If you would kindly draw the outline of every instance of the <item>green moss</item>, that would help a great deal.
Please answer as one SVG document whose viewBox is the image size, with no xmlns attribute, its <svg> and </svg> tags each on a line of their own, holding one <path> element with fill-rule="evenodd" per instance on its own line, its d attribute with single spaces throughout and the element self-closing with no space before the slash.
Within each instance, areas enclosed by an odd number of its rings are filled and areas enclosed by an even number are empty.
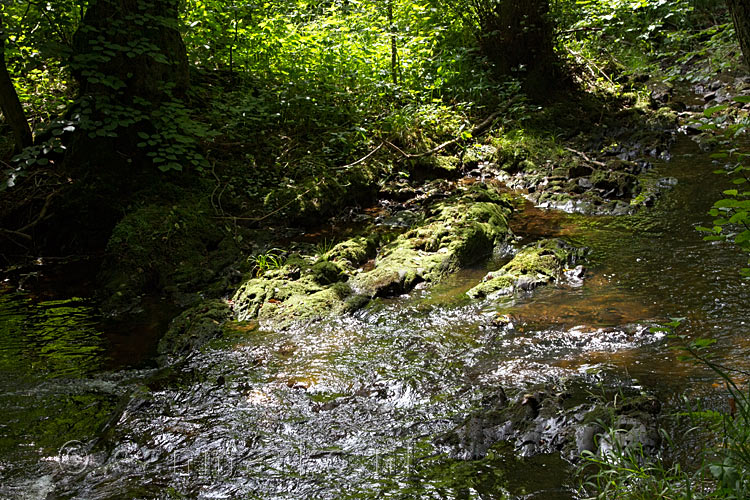
<svg viewBox="0 0 750 500">
<path fill-rule="evenodd" d="M 106 257 L 99 278 L 106 295 L 104 309 L 114 312 L 126 310 L 137 300 L 138 296 L 149 290 L 159 290 L 169 287 L 185 290 L 192 289 L 211 282 L 220 271 L 237 257 L 236 245 L 221 245 L 224 234 L 212 218 L 213 213 L 205 201 L 191 200 L 179 205 L 147 205 L 125 216 L 113 229 L 106 248 Z"/>
<path fill-rule="evenodd" d="M 320 285 L 329 285 L 340 281 L 346 279 L 343 269 L 338 265 L 336 263 L 325 260 L 321 260 L 313 265 L 310 270 L 313 280 Z"/>
<path fill-rule="evenodd" d="M 430 216 L 420 225 L 385 244 L 381 249 L 373 270 L 361 273 L 356 267 L 375 254 L 377 237 L 356 237 L 338 244 L 313 265 L 308 264 L 305 256 L 290 256 L 283 269 L 246 281 L 234 295 L 235 310 L 240 321 L 257 318 L 274 322 L 278 328 L 298 319 L 309 319 L 349 311 L 361 307 L 372 297 L 397 295 L 408 291 L 421 281 L 434 282 L 463 265 L 475 262 L 489 254 L 494 246 L 508 237 L 508 216 L 511 210 L 510 202 L 498 193 L 483 186 L 474 186 L 466 191 L 430 206 Z M 289 272 L 292 267 L 298 272 Z"/>
<path fill-rule="evenodd" d="M 358 236 L 345 241 L 338 244 L 323 256 L 327 260 L 335 262 L 347 268 L 352 269 L 356 268 L 370 258 L 374 257 L 377 247 L 378 240 L 377 236 L 366 237 L 362 236 Z"/>
<path fill-rule="evenodd" d="M 436 282 L 447 273 L 486 257 L 491 250 L 509 234 L 507 218 L 511 210 L 509 202 L 500 194 L 480 185 L 474 185 L 467 192 L 431 206 L 431 216 L 420 226 L 400 236 L 382 249 L 373 271 L 356 276 L 351 285 L 357 292 L 371 297 L 394 295 L 407 292 L 421 281 Z"/>
<path fill-rule="evenodd" d="M 207 342 L 221 335 L 223 331 L 223 325 L 231 318 L 232 313 L 228 305 L 220 300 L 208 300 L 185 311 L 172 321 L 167 331 L 159 343 L 158 350 L 161 355 L 182 355 L 199 348 Z"/>
<path fill-rule="evenodd" d="M 576 248 L 559 239 L 547 239 L 524 247 L 514 258 L 499 270 L 488 274 L 482 282 L 468 291 L 467 295 L 472 298 L 478 298 L 493 295 L 509 295 L 518 289 L 530 290 L 539 286 L 555 281 L 564 270 L 565 266 L 574 262 L 583 256 L 584 249 Z"/>
</svg>

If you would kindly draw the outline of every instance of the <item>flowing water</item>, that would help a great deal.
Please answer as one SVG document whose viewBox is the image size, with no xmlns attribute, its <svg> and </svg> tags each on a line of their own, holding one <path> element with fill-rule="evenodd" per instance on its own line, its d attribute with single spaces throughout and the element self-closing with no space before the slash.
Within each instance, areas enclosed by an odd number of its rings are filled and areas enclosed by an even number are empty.
<svg viewBox="0 0 750 500">
<path fill-rule="evenodd" d="M 724 189 L 709 156 L 683 137 L 675 146 L 672 161 L 657 166 L 651 175 L 676 177 L 679 183 L 652 208 L 631 216 L 599 217 L 546 212 L 527 206 L 515 216 L 512 229 L 526 241 L 557 235 L 591 248 L 584 284 L 549 287 L 529 295 L 497 302 L 471 302 L 462 294 L 485 275 L 486 267 L 465 270 L 436 286 L 418 289 L 407 296 L 377 301 L 355 315 L 281 332 L 266 332 L 247 324 L 170 370 L 148 367 L 154 336 L 165 327 L 161 316 L 147 313 L 131 333 L 104 321 L 88 301 L 73 297 L 41 297 L 7 288 L 0 295 L 0 381 L 3 417 L 0 421 L 0 497 L 23 498 L 187 498 L 576 498 L 571 466 L 555 454 L 520 457 L 509 445 L 497 444 L 482 459 L 444 454 L 439 439 L 487 397 L 500 389 L 573 380 L 590 388 L 608 382 L 649 390 L 670 403 L 679 396 L 706 397 L 720 408 L 723 396 L 713 374 L 693 364 L 678 361 L 666 337 L 648 329 L 669 317 L 686 317 L 682 333 L 717 338 L 716 353 L 733 366 L 748 368 L 750 343 L 747 339 L 749 285 L 737 275 L 747 258 L 728 245 L 704 243 L 693 226 L 707 224 L 706 211 Z M 123 338 L 138 338 L 141 347 L 128 352 Z"/>
</svg>

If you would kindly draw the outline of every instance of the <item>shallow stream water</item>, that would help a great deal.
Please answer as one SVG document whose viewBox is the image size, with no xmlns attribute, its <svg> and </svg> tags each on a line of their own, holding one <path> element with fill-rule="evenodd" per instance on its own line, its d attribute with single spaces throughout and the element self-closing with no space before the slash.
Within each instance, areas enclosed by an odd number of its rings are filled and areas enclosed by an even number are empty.
<svg viewBox="0 0 750 500">
<path fill-rule="evenodd" d="M 558 235 L 591 249 L 584 284 L 555 286 L 501 302 L 472 302 L 462 294 L 498 262 L 463 271 L 436 286 L 418 289 L 407 296 L 376 301 L 358 314 L 282 332 L 266 332 L 247 325 L 167 372 L 159 372 L 147 362 L 167 314 L 146 311 L 137 325 L 114 325 L 99 317 L 90 301 L 70 296 L 42 297 L 8 284 L 0 293 L 0 408 L 0 498 L 247 498 L 576 498 L 571 466 L 555 454 L 521 457 L 506 445 L 494 446 L 484 459 L 472 460 L 444 455 L 436 442 L 490 393 L 535 384 L 576 380 L 593 391 L 600 384 L 612 383 L 649 390 L 669 404 L 680 396 L 701 397 L 720 409 L 725 397 L 714 375 L 697 365 L 678 361 L 671 340 L 648 329 L 669 317 L 686 317 L 681 333 L 718 339 L 714 350 L 728 365 L 749 368 L 750 286 L 737 275 L 747 258 L 728 245 L 704 243 L 694 226 L 708 224 L 707 210 L 725 187 L 709 156 L 683 136 L 674 147 L 672 161 L 657 165 L 651 175 L 679 180 L 653 207 L 631 216 L 614 217 L 573 215 L 525 207 L 513 219 L 513 230 L 525 241 Z M 138 336 L 140 348 L 126 352 L 124 339 Z"/>
</svg>

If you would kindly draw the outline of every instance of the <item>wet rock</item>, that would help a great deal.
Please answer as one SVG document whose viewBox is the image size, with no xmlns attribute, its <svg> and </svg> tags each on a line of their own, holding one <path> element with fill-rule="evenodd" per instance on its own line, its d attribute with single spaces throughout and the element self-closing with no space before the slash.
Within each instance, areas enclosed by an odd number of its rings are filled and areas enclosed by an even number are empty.
<svg viewBox="0 0 750 500">
<path fill-rule="evenodd" d="M 559 453 L 568 460 L 577 461 L 585 450 L 602 456 L 611 452 L 615 448 L 620 449 L 642 447 L 645 453 L 655 453 L 660 443 L 657 418 L 660 408 L 653 397 L 638 395 L 624 397 L 624 403 L 600 401 L 578 404 L 570 400 L 571 393 L 550 388 L 542 388 L 527 392 L 522 392 L 512 398 L 501 398 L 473 412 L 453 429 L 436 439 L 436 444 L 458 459 L 478 459 L 483 457 L 491 447 L 500 441 L 510 442 L 521 456 L 529 456 L 540 453 Z"/>
<path fill-rule="evenodd" d="M 160 355 L 182 356 L 196 350 L 209 341 L 221 336 L 223 332 L 223 326 L 232 316 L 232 312 L 228 304 L 220 300 L 208 300 L 185 311 L 172 321 L 167 331 L 160 341 L 158 347 L 158 351 Z"/>
<path fill-rule="evenodd" d="M 564 271 L 564 276 L 567 281 L 571 284 L 579 285 L 582 284 L 586 271 L 583 265 L 578 265 L 572 269 L 568 269 Z"/>
<path fill-rule="evenodd" d="M 539 287 L 555 281 L 562 277 L 565 266 L 573 265 L 585 255 L 586 249 L 574 247 L 559 238 L 541 241 L 527 246 L 520 250 L 513 259 L 499 270 L 487 274 L 482 282 L 468 291 L 467 295 L 472 298 L 488 297 L 493 298 L 512 294 L 517 291 L 531 291 Z"/>
</svg>

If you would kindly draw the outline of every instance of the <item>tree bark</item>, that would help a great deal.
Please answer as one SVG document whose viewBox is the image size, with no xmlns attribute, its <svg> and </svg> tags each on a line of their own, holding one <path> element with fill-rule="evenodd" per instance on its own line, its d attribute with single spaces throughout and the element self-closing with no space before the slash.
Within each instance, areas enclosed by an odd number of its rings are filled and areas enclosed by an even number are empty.
<svg viewBox="0 0 750 500">
<path fill-rule="evenodd" d="M 81 94 L 113 94 L 112 77 L 125 85 L 119 92 L 118 100 L 138 97 L 157 102 L 168 96 L 181 98 L 189 87 L 188 64 L 185 47 L 177 28 L 178 0 L 93 0 L 86 11 L 82 25 L 74 36 L 74 47 L 75 55 L 72 62 L 73 73 L 79 83 Z M 102 83 L 102 76 L 110 80 L 106 83 Z"/>
<path fill-rule="evenodd" d="M 747 0 L 725 0 L 731 13 L 736 34 L 743 56 L 746 66 L 750 67 L 750 2 Z"/>
<path fill-rule="evenodd" d="M 22 106 L 7 69 L 4 51 L 5 35 L 2 15 L 0 13 L 0 108 L 14 135 L 16 152 L 33 144 L 33 137 Z"/>
<path fill-rule="evenodd" d="M 554 50 L 553 26 L 548 18 L 549 0 L 503 0 L 497 1 L 475 0 L 474 5 L 480 28 L 479 40 L 482 51 L 494 65 L 498 74 L 514 76 L 524 80 L 529 86 L 542 92 L 553 86 L 560 75 L 558 62 Z"/>
</svg>

